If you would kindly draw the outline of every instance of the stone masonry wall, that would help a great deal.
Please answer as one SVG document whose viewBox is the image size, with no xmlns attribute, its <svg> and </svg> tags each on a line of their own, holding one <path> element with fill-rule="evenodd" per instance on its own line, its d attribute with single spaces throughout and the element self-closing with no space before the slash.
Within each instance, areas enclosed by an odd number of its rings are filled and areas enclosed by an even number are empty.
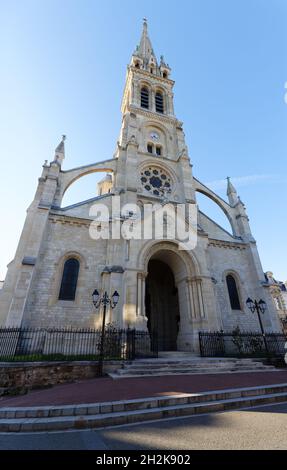
<svg viewBox="0 0 287 470">
<path fill-rule="evenodd" d="M 27 393 L 29 390 L 50 387 L 59 384 L 69 383 L 81 380 L 91 379 L 97 377 L 98 373 L 98 362 L 93 362 L 78 361 L 80 362 L 28 363 L 0 363 L 0 395 L 14 395 Z M 106 372 L 115 370 L 122 365 L 120 361 L 114 362 L 111 361 L 104 364 L 104 371 Z"/>
</svg>

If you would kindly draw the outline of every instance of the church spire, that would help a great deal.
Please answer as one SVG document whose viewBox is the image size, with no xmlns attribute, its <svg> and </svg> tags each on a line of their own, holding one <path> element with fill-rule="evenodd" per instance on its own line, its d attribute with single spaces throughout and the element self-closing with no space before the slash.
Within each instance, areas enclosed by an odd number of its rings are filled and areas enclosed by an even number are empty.
<svg viewBox="0 0 287 470">
<path fill-rule="evenodd" d="M 62 135 L 62 139 L 58 146 L 56 147 L 55 152 L 54 162 L 58 163 L 61 167 L 63 161 L 65 157 L 65 145 L 64 143 L 66 139 L 66 135 Z"/>
<path fill-rule="evenodd" d="M 231 181 L 230 177 L 227 177 L 227 194 L 229 201 L 230 205 L 232 206 L 236 205 L 239 201 L 239 198 L 236 190 Z"/>
<path fill-rule="evenodd" d="M 132 65 L 136 67 L 149 72 L 156 75 L 159 75 L 161 69 L 158 64 L 153 48 L 151 41 L 148 34 L 148 29 L 147 20 L 145 17 L 143 20 L 143 28 L 140 43 L 133 54 L 132 59 Z"/>
<path fill-rule="evenodd" d="M 147 20 L 145 17 L 143 20 L 143 28 L 140 43 L 136 48 L 132 56 L 132 59 L 130 64 L 131 66 L 149 73 L 155 76 L 161 77 L 168 80 L 171 70 L 168 64 L 164 60 L 163 56 L 160 57 L 160 62 L 158 62 L 154 52 L 152 44 L 148 34 L 148 27 Z"/>
<path fill-rule="evenodd" d="M 138 46 L 137 55 L 139 56 L 143 59 L 148 62 L 152 55 L 155 59 L 155 56 L 152 45 L 150 39 L 148 35 L 148 29 L 147 20 L 145 17 L 143 20 L 143 29 L 139 47 Z"/>
</svg>

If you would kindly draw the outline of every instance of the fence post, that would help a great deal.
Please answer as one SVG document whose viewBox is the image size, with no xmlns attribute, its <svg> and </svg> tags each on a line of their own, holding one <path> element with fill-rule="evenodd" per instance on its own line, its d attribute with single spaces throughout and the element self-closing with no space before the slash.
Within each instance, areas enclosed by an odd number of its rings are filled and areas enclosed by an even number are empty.
<svg viewBox="0 0 287 470">
<path fill-rule="evenodd" d="M 200 331 L 199 334 L 199 345 L 201 358 L 203 356 L 202 341 L 202 336 Z"/>
<path fill-rule="evenodd" d="M 133 330 L 128 327 L 126 331 L 126 336 L 127 344 L 125 357 L 123 357 L 123 359 L 130 360 L 134 359 L 134 355 L 133 340 Z"/>
<path fill-rule="evenodd" d="M 132 331 L 132 354 L 131 359 L 134 360 L 136 356 L 136 332 L 135 327 Z"/>
</svg>

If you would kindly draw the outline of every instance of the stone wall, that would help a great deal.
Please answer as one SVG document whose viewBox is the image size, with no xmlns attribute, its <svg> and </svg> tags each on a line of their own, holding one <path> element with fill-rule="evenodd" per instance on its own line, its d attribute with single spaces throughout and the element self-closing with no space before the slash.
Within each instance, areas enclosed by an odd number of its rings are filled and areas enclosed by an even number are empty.
<svg viewBox="0 0 287 470">
<path fill-rule="evenodd" d="M 70 383 L 81 380 L 91 379 L 97 377 L 98 373 L 98 362 L 77 361 L 75 362 L 19 363 L 0 363 L 0 396 L 7 395 L 13 395 L 24 394 L 31 390 L 45 388 L 59 384 Z M 113 371 L 121 367 L 121 361 L 109 361 L 104 364 L 104 372 Z"/>
</svg>

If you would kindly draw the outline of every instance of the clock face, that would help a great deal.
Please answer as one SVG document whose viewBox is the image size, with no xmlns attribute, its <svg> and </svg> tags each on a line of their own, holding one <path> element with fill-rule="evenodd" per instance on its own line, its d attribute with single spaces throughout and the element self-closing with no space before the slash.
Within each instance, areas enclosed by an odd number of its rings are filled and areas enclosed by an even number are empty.
<svg viewBox="0 0 287 470">
<path fill-rule="evenodd" d="M 152 132 L 150 135 L 150 138 L 154 141 L 159 141 L 159 136 L 156 132 Z"/>
</svg>

